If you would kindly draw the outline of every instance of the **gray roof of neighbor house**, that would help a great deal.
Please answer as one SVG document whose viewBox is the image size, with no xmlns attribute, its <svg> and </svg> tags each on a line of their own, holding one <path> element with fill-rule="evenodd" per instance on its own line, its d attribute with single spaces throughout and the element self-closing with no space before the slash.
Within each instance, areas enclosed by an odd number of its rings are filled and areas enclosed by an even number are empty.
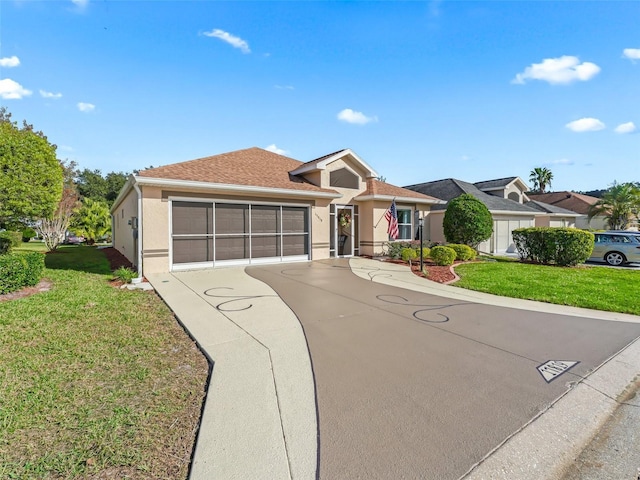
<svg viewBox="0 0 640 480">
<path fill-rule="evenodd" d="M 511 183 L 519 177 L 509 177 L 498 179 L 476 182 L 474 184 L 479 190 L 505 187 Z"/>
<path fill-rule="evenodd" d="M 545 203 L 535 200 L 530 200 L 524 204 L 541 212 L 561 215 L 572 216 L 576 217 L 582 215 L 575 212 L 567 209 Z"/>
<path fill-rule="evenodd" d="M 469 193 L 485 204 L 490 211 L 505 211 L 536 214 L 540 211 L 519 203 L 515 201 L 488 194 L 480 190 L 476 185 L 456 179 L 450 178 L 446 179 L 406 186 L 404 188 L 428 195 L 448 201 L 465 193 Z M 446 209 L 446 205 L 433 205 L 432 210 L 442 210 Z"/>
</svg>

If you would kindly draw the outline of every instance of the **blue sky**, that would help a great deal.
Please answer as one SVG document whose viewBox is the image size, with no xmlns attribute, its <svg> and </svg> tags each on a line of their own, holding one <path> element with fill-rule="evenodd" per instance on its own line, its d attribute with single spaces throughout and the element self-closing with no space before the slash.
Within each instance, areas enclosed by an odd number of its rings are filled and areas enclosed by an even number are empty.
<svg viewBox="0 0 640 480">
<path fill-rule="evenodd" d="M 254 146 L 272 149 L 304 162 L 343 148 L 351 148 L 391 183 L 403 185 L 452 177 L 472 182 L 514 175 L 527 180 L 533 167 L 547 167 L 554 173 L 553 190 L 606 188 L 610 183 L 640 180 L 640 2 L 514 1 L 308 2 L 64 0 L 0 0 L 0 105 L 6 106 L 16 120 L 26 119 L 58 145 L 58 158 L 76 160 L 81 168 L 128 172 Z"/>
</svg>

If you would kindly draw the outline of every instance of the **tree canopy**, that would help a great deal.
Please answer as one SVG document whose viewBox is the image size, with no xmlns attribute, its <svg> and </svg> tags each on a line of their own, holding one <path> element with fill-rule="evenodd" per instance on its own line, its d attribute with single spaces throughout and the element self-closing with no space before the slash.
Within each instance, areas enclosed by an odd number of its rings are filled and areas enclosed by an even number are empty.
<svg viewBox="0 0 640 480">
<path fill-rule="evenodd" d="M 533 191 L 536 192 L 545 193 L 546 189 L 551 187 L 551 182 L 553 179 L 553 173 L 548 169 L 544 167 L 535 167 L 530 173 L 529 181 L 533 183 Z"/>
<path fill-rule="evenodd" d="M 45 217 L 52 214 L 61 198 L 63 186 L 63 169 L 56 156 L 56 146 L 50 143 L 42 132 L 34 131 L 33 126 L 23 122 L 22 127 L 11 121 L 11 114 L 2 106 L 0 113 L 0 225 L 7 222 Z"/>
<path fill-rule="evenodd" d="M 493 232 L 493 219 L 486 205 L 470 194 L 464 194 L 449 201 L 443 220 L 444 235 L 448 243 L 464 244 L 476 248 L 482 242 L 490 238 Z"/>
<path fill-rule="evenodd" d="M 626 229 L 634 218 L 637 219 L 640 213 L 640 188 L 635 183 L 624 183 L 620 184 L 614 183 L 602 196 L 597 202 L 590 207 L 588 215 L 589 220 L 598 215 L 604 216 L 607 220 L 609 228 L 613 230 L 622 230 Z"/>
<path fill-rule="evenodd" d="M 122 172 L 111 172 L 103 176 L 100 170 L 93 170 L 85 169 L 77 173 L 77 186 L 78 192 L 82 197 L 105 202 L 109 205 L 112 205 L 127 179 L 128 175 Z"/>
</svg>

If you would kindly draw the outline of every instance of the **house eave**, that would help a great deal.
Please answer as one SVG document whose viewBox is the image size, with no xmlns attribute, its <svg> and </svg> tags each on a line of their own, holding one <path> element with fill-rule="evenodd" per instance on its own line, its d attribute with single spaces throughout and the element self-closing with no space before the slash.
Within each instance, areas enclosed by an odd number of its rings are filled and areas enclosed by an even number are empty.
<svg viewBox="0 0 640 480">
<path fill-rule="evenodd" d="M 290 172 L 291 175 L 300 175 L 316 171 L 325 170 L 328 164 L 347 155 L 350 155 L 357 160 L 367 172 L 367 178 L 377 178 L 379 177 L 378 173 L 355 153 L 350 149 L 345 149 L 317 163 L 303 165 Z"/>
<path fill-rule="evenodd" d="M 151 186 L 181 188 L 195 189 L 202 190 L 251 194 L 273 195 L 289 197 L 316 198 L 325 198 L 334 199 L 341 198 L 343 195 L 337 192 L 324 192 L 278 188 L 246 185 L 226 184 L 158 178 L 135 176 L 135 183 L 144 186 Z"/>
<path fill-rule="evenodd" d="M 429 205 L 445 204 L 448 203 L 441 200 L 433 199 L 423 199 L 412 197 L 404 197 L 388 195 L 366 195 L 354 197 L 354 200 L 359 201 L 369 201 L 373 200 L 382 201 L 388 201 L 390 202 L 394 200 L 399 203 L 417 203 Z"/>
</svg>

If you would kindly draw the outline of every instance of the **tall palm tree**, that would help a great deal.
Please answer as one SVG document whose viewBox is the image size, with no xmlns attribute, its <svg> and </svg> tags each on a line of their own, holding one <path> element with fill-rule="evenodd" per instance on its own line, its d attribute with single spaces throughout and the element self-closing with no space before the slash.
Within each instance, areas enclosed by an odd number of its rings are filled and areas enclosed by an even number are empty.
<svg viewBox="0 0 640 480">
<path fill-rule="evenodd" d="M 537 192 L 544 193 L 547 188 L 551 186 L 551 181 L 553 178 L 553 173 L 548 169 L 544 167 L 535 167 L 530 173 L 529 181 L 533 183 L 533 190 Z"/>
<path fill-rule="evenodd" d="M 615 230 L 623 230 L 627 228 L 634 217 L 637 218 L 640 212 L 640 188 L 631 183 L 618 184 L 616 182 L 601 196 L 603 197 L 590 207 L 587 219 L 591 220 L 595 215 L 602 215 L 607 219 L 607 223 L 610 229 Z"/>
</svg>

